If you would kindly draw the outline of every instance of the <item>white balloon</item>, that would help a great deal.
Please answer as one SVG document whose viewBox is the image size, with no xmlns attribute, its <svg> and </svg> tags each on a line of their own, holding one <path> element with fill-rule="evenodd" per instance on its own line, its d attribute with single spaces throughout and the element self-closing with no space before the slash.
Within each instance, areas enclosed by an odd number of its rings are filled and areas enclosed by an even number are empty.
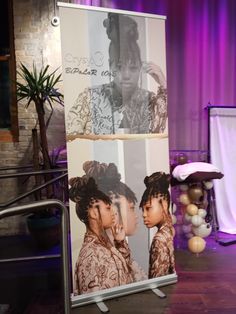
<svg viewBox="0 0 236 314">
<path fill-rule="evenodd" d="M 200 208 L 199 210 L 198 208 L 198 215 L 204 219 L 206 217 L 207 213 L 208 212 L 204 209 Z"/>
<path fill-rule="evenodd" d="M 183 192 L 188 190 L 188 185 L 182 184 L 180 185 L 179 186 L 180 190 L 183 191 Z"/>
<path fill-rule="evenodd" d="M 211 181 L 205 181 L 203 182 L 205 189 L 207 189 L 208 190 L 212 188 L 213 186 L 213 182 Z"/>
<path fill-rule="evenodd" d="M 172 205 L 172 214 L 174 214 L 176 212 L 177 208 L 176 204 L 174 202 Z"/>
<path fill-rule="evenodd" d="M 212 226 L 208 223 L 204 223 L 202 224 L 198 227 L 192 227 L 192 230 L 195 235 L 204 238 L 210 235 L 212 231 Z"/>
<path fill-rule="evenodd" d="M 198 215 L 194 215 L 194 217 L 193 215 L 191 221 L 193 225 L 193 226 L 197 227 L 201 225 L 204 221 L 203 218 Z"/>
<path fill-rule="evenodd" d="M 186 223 L 190 223 L 192 219 L 192 216 L 188 215 L 188 213 L 185 213 L 184 218 L 184 220 Z"/>
<path fill-rule="evenodd" d="M 183 225 L 182 227 L 183 231 L 185 234 L 190 233 L 192 228 L 191 224 L 187 225 Z"/>
<path fill-rule="evenodd" d="M 172 217 L 172 222 L 173 226 L 175 223 L 176 225 L 177 219 L 175 215 L 171 215 Z"/>
</svg>

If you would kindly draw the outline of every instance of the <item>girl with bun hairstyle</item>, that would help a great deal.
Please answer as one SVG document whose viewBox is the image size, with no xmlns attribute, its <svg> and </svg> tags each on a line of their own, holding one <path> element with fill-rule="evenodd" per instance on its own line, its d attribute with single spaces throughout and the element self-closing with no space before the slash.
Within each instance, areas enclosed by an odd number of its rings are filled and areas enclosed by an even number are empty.
<svg viewBox="0 0 236 314">
<path fill-rule="evenodd" d="M 151 62 L 142 62 L 140 50 L 138 43 L 139 34 L 137 22 L 129 16 L 115 13 L 108 13 L 108 17 L 103 22 L 109 41 L 110 39 L 109 52 L 110 82 L 102 85 L 86 88 L 78 97 L 69 112 L 67 119 L 67 135 L 90 134 L 108 134 L 131 133 L 135 134 L 158 133 L 162 133 L 166 130 L 167 112 L 167 102 L 166 79 L 159 66 Z M 151 92 L 142 87 L 141 76 L 141 72 L 151 75 L 157 84 L 157 93 Z"/>
<path fill-rule="evenodd" d="M 157 231 L 153 238 L 150 250 L 149 261 L 149 278 L 153 278 L 173 273 L 175 272 L 174 251 L 173 242 L 174 230 L 172 223 L 171 215 L 169 211 L 170 200 L 169 185 L 170 176 L 162 172 L 157 172 L 145 177 L 144 182 L 146 186 L 146 190 L 144 191 L 140 205 L 142 209 L 144 223 L 147 228 L 157 227 Z"/>
<path fill-rule="evenodd" d="M 126 237 L 134 234 L 137 227 L 137 214 L 135 211 L 135 204 L 137 203 L 137 199 L 134 192 L 124 183 L 121 180 L 121 176 L 115 164 L 113 163 L 106 164 L 94 160 L 92 161 L 88 161 L 83 164 L 83 169 L 87 175 L 93 178 L 97 184 L 99 189 L 109 196 L 112 202 L 114 210 L 117 215 L 117 219 L 119 223 L 123 225 L 125 231 Z"/>
<path fill-rule="evenodd" d="M 137 199 L 135 194 L 126 184 L 121 181 L 121 176 L 115 164 L 113 163 L 106 164 L 94 160 L 92 161 L 88 161 L 83 164 L 83 169 L 87 176 L 91 176 L 97 184 L 99 189 L 107 195 L 111 199 L 115 215 L 115 219 L 117 224 L 122 226 L 124 230 L 125 236 L 133 236 L 137 228 L 137 215 L 135 205 L 136 207 Z M 132 277 L 134 282 L 142 280 L 147 279 L 147 275 L 145 273 L 137 263 L 131 257 L 131 265 L 130 263 Z M 106 232 L 112 242 L 114 241 L 114 237 L 113 233 L 111 229 L 107 229 Z M 125 239 L 124 244 L 129 251 L 128 243 Z"/>
<path fill-rule="evenodd" d="M 69 179 L 70 188 L 69 191 L 69 196 L 72 201 L 76 203 L 76 212 L 79 218 L 86 226 L 86 231 L 81 249 L 77 261 L 75 268 L 75 285 L 74 294 L 81 294 L 114 287 L 127 284 L 133 282 L 130 269 L 130 253 L 124 242 L 125 234 L 122 226 L 115 224 L 115 216 L 111 205 L 111 201 L 109 197 L 99 190 L 93 178 L 86 176 Z M 110 243 L 105 231 L 109 228 L 113 231 L 114 243 Z"/>
</svg>

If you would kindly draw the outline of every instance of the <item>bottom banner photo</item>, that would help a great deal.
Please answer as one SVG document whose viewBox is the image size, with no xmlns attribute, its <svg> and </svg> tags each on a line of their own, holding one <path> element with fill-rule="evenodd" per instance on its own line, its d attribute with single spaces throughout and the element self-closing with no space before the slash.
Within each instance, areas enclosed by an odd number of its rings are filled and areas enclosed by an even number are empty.
<svg viewBox="0 0 236 314">
<path fill-rule="evenodd" d="M 153 289 L 177 282 L 177 276 L 175 271 L 174 248 L 173 244 L 174 232 L 170 207 L 170 186 L 168 138 L 124 140 L 92 140 L 80 138 L 67 143 L 70 210 L 70 220 L 73 283 L 72 306 L 78 306 L 101 301 L 111 298 L 149 289 Z"/>
</svg>

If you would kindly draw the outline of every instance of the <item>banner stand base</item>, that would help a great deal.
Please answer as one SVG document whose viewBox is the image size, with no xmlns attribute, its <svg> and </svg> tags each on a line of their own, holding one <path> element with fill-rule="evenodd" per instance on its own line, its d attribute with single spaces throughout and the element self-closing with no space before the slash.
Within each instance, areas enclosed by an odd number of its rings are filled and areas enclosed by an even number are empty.
<svg viewBox="0 0 236 314">
<path fill-rule="evenodd" d="M 105 303 L 101 301 L 97 302 L 96 303 L 96 304 L 99 309 L 102 313 L 106 313 L 110 311 L 109 310 Z M 162 299 L 167 297 L 166 296 L 160 289 L 156 288 L 150 290 L 155 294 L 160 298 Z"/>
<path fill-rule="evenodd" d="M 96 302 L 96 304 L 99 309 L 102 313 L 106 313 L 110 311 L 109 310 L 107 306 L 106 306 L 104 302 L 100 301 L 98 302 Z"/>
<path fill-rule="evenodd" d="M 166 295 L 160 290 L 157 288 L 155 288 L 150 290 L 154 291 L 152 292 L 155 294 L 160 298 L 166 298 Z"/>
</svg>

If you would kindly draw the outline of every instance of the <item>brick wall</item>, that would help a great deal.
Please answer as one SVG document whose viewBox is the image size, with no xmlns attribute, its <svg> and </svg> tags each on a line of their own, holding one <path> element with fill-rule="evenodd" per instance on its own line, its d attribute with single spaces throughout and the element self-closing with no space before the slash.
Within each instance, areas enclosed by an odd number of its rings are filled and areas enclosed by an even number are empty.
<svg viewBox="0 0 236 314">
<path fill-rule="evenodd" d="M 50 0 L 13 0 L 14 37 L 16 64 L 23 63 L 28 67 L 32 67 L 33 62 L 39 67 L 49 64 L 52 71 L 61 66 L 60 37 L 60 28 L 51 26 L 51 20 L 54 15 L 54 3 Z M 36 125 L 35 113 L 33 103 L 27 109 L 25 103 L 21 102 L 18 105 L 19 142 L 13 143 L 0 143 L 0 167 L 5 166 L 9 166 L 24 165 L 32 163 L 32 148 L 31 131 Z M 59 105 L 54 105 L 54 114 L 52 118 L 48 132 L 49 144 L 50 150 L 65 143 L 64 118 L 64 113 L 63 108 Z M 0 203 L 4 203 L 30 188 L 31 184 L 29 180 L 25 182 L 20 179 L 5 179 L 0 181 Z M 6 235 L 24 233 L 26 229 L 24 224 L 25 219 L 21 217 L 16 217 L 0 220 L 0 235 Z M 62 71 L 59 69 L 58 74 Z"/>
</svg>

